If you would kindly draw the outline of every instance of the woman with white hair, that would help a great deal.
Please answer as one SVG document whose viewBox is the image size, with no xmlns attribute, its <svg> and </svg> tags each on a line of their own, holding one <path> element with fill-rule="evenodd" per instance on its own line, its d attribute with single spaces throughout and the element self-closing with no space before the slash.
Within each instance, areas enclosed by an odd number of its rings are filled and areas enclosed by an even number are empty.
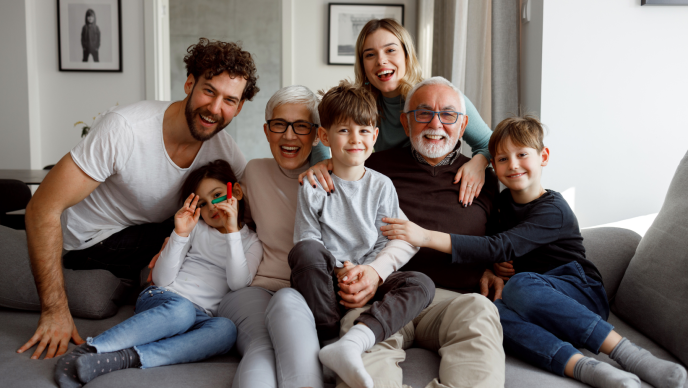
<svg viewBox="0 0 688 388">
<path fill-rule="evenodd" d="M 319 344 L 312 313 L 301 294 L 290 287 L 290 269 L 287 260 L 293 241 L 299 174 L 309 168 L 309 160 L 319 124 L 317 96 L 305 86 L 291 86 L 280 89 L 272 96 L 266 107 L 264 130 L 273 158 L 251 160 L 247 165 L 241 182 L 247 206 L 246 224 L 255 224 L 258 236 L 263 244 L 264 256 L 251 286 L 228 294 L 222 299 L 218 315 L 231 319 L 236 324 L 238 331 L 237 348 L 242 356 L 232 387 L 314 387 L 323 387 L 322 367 L 318 359 Z"/>
</svg>

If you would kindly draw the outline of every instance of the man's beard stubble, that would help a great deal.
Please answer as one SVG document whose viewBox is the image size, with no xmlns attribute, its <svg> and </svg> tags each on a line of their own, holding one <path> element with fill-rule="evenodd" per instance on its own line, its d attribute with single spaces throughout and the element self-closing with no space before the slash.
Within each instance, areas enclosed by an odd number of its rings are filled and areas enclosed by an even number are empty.
<svg viewBox="0 0 688 388">
<path fill-rule="evenodd" d="M 192 99 L 195 88 L 195 84 L 185 106 L 185 115 L 188 127 L 191 135 L 195 140 L 202 141 L 206 141 L 210 139 L 225 128 L 230 122 L 224 123 L 224 119 L 221 117 L 217 117 L 206 110 L 200 109 L 192 110 L 190 103 Z M 217 127 L 211 134 L 206 134 L 199 130 L 196 126 L 193 119 L 196 113 L 197 114 L 205 116 L 217 121 Z"/>
<path fill-rule="evenodd" d="M 417 152 L 428 158 L 438 158 L 449 154 L 455 147 L 458 141 L 458 137 L 454 139 L 450 138 L 445 131 L 439 130 L 425 129 L 417 136 L 413 136 L 411 139 L 412 145 Z M 427 135 L 441 135 L 445 136 L 445 145 L 430 145 L 425 143 L 424 136 Z"/>
</svg>

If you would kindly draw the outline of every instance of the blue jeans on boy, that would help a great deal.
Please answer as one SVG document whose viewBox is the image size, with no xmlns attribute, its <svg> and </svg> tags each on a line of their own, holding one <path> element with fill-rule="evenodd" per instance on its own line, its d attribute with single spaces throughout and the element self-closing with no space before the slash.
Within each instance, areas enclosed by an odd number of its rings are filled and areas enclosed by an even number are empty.
<svg viewBox="0 0 688 388">
<path fill-rule="evenodd" d="M 112 352 L 133 347 L 139 356 L 142 368 L 193 362 L 229 352 L 236 340 L 237 331 L 233 322 L 227 318 L 210 316 L 202 309 L 178 294 L 161 287 L 151 286 L 141 292 L 136 303 L 135 315 L 95 337 L 87 339 L 88 345 L 92 346 L 100 353 Z"/>
<path fill-rule="evenodd" d="M 505 350 L 524 360 L 563 377 L 566 364 L 574 354 L 580 353 L 576 348 L 583 347 L 597 354 L 603 342 L 614 327 L 605 321 L 609 314 L 609 307 L 605 290 L 601 283 L 586 276 L 580 264 L 572 262 L 542 274 L 527 272 L 517 274 L 509 280 L 503 290 L 503 299 L 495 301 L 503 329 Z"/>
</svg>

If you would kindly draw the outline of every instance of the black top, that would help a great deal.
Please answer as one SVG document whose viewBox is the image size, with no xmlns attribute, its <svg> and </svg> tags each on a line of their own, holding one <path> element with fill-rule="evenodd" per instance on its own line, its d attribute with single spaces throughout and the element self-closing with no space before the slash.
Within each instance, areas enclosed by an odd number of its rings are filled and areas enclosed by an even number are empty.
<svg viewBox="0 0 688 388">
<path fill-rule="evenodd" d="M 499 233 L 485 237 L 468 236 L 455 234 L 451 234 L 452 252 L 452 261 L 456 263 L 501 262 L 512 260 L 516 273 L 531 272 L 542 274 L 573 261 L 578 262 L 590 278 L 602 282 L 601 275 L 593 263 L 586 259 L 583 241 L 576 217 L 560 193 L 549 190 L 539 198 L 526 204 L 518 204 L 514 202 L 509 189 L 501 192 L 497 199 Z"/>
</svg>

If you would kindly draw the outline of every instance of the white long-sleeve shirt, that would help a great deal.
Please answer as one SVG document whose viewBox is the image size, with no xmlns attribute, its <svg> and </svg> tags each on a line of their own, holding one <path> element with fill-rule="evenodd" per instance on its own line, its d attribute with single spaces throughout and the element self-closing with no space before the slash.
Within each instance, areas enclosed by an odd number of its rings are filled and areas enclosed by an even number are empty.
<svg viewBox="0 0 688 388">
<path fill-rule="evenodd" d="M 263 255 L 263 246 L 255 233 L 245 225 L 239 232 L 224 234 L 206 224 L 203 220 L 199 221 L 188 237 L 181 237 L 173 231 L 170 240 L 161 254 L 153 270 L 153 280 L 156 285 L 170 289 L 205 309 L 210 315 L 215 316 L 222 297 L 231 290 L 236 290 L 250 285 L 256 273 Z"/>
</svg>

